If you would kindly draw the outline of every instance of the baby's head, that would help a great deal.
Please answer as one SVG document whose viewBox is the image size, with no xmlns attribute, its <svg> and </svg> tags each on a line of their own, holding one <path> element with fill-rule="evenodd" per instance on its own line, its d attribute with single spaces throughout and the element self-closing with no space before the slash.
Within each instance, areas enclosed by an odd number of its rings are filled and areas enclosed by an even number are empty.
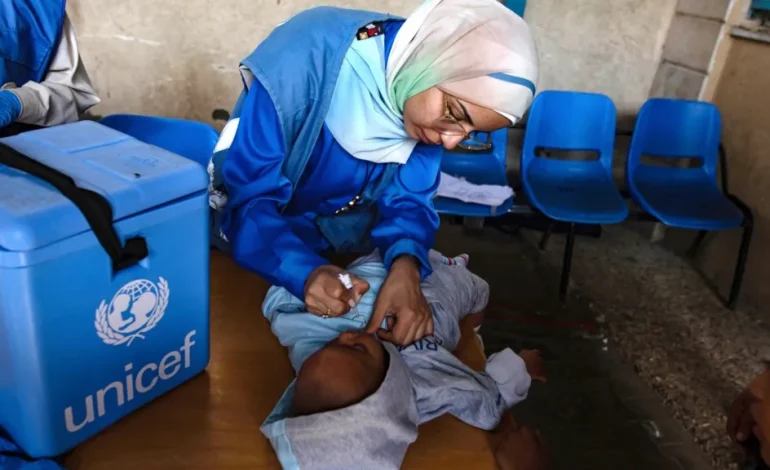
<svg viewBox="0 0 770 470">
<path fill-rule="evenodd" d="M 291 415 L 296 416 L 309 415 L 344 408 L 360 402 L 377 391 L 384 379 L 388 366 L 388 355 L 383 346 L 374 336 L 360 331 L 350 331 L 344 333 L 305 360 L 300 369 L 295 384 Z"/>
<path fill-rule="evenodd" d="M 278 406 L 262 426 L 262 432 L 268 438 L 284 468 L 400 468 L 408 447 L 416 439 L 419 417 L 409 369 L 395 346 L 389 343 L 381 343 L 373 336 L 360 332 L 346 332 L 304 361 L 295 380 L 286 394 L 288 401 L 281 399 Z M 351 445 L 351 436 L 361 436 Z"/>
</svg>

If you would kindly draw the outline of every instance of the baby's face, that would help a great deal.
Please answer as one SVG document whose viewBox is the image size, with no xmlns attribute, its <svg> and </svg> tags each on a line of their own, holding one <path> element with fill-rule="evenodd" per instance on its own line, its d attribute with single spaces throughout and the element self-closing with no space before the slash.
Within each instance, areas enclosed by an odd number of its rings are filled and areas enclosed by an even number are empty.
<svg viewBox="0 0 770 470">
<path fill-rule="evenodd" d="M 344 333 L 311 356 L 305 360 L 298 374 L 294 392 L 293 415 L 312 414 L 346 407 L 361 401 L 376 391 L 384 379 L 387 365 L 386 360 L 386 352 L 381 344 L 374 336 L 358 331 L 350 331 Z"/>
<path fill-rule="evenodd" d="M 385 352 L 381 344 L 373 335 L 360 331 L 353 330 L 341 334 L 339 337 L 328 344 L 322 350 L 324 355 L 335 354 L 347 358 L 346 360 L 357 363 L 361 366 L 366 368 L 369 372 L 382 369 L 384 361 L 384 356 Z"/>
</svg>

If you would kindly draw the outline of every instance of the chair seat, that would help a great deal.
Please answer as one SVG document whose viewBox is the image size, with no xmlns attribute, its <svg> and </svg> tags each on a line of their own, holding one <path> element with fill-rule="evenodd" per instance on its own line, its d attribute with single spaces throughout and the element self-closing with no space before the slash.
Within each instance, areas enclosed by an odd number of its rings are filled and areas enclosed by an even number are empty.
<svg viewBox="0 0 770 470">
<path fill-rule="evenodd" d="M 687 169 L 640 166 L 632 176 L 631 192 L 633 197 L 641 207 L 667 225 L 675 227 L 700 230 L 725 230 L 741 227 L 743 220 L 743 215 L 739 208 L 728 199 L 717 187 L 713 178 L 701 169 Z"/>
<path fill-rule="evenodd" d="M 542 171 L 532 167 L 527 179 L 528 183 L 528 193 L 533 205 L 547 216 L 558 221 L 591 224 L 612 224 L 621 222 L 628 217 L 628 206 L 620 194 L 611 178 L 605 173 L 601 171 L 582 172 L 572 175 L 562 173 L 558 174 Z"/>
<path fill-rule="evenodd" d="M 464 202 L 456 199 L 441 197 L 436 197 L 433 201 L 435 210 L 440 214 L 444 214 L 471 217 L 494 217 L 502 215 L 508 212 L 513 205 L 513 198 L 508 198 L 502 205 L 495 207 Z"/>
<path fill-rule="evenodd" d="M 505 156 L 507 141 L 507 128 L 492 133 L 493 150 L 475 153 L 465 153 L 450 151 L 445 152 L 441 165 L 442 172 L 458 178 L 463 178 L 472 184 L 487 185 L 508 185 L 505 163 Z M 435 210 L 440 214 L 475 217 L 493 217 L 505 214 L 514 204 L 513 197 L 509 198 L 502 204 L 496 207 L 464 202 L 456 199 L 437 197 L 433 201 Z"/>
</svg>

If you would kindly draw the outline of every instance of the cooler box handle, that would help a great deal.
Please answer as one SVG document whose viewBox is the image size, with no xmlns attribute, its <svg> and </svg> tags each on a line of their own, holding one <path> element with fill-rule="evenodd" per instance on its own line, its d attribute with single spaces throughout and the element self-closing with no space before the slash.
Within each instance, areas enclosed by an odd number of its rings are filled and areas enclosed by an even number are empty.
<svg viewBox="0 0 770 470">
<path fill-rule="evenodd" d="M 98 240 L 111 259 L 114 273 L 132 266 L 148 256 L 148 251 L 146 240 L 142 237 L 136 237 L 126 240 L 125 246 L 121 246 L 121 242 L 112 224 L 113 214 L 112 208 L 107 199 L 95 192 L 78 187 L 72 178 L 61 172 L 37 161 L 0 142 L 0 164 L 4 165 L 42 179 L 53 186 L 77 206 L 85 218 Z"/>
</svg>

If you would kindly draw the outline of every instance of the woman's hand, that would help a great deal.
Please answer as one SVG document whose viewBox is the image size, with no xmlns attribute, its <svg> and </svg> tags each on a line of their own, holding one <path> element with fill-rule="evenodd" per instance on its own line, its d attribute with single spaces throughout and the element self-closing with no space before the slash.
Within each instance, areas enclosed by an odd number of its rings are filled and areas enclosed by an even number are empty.
<svg viewBox="0 0 770 470">
<path fill-rule="evenodd" d="M 345 271 L 337 266 L 325 265 L 314 269 L 306 281 L 304 289 L 306 307 L 310 313 L 320 316 L 338 317 L 347 313 L 351 307 L 358 303 L 363 295 L 369 290 L 369 283 L 351 274 L 350 276 L 353 286 L 350 290 L 346 289 L 337 276 Z"/>
<path fill-rule="evenodd" d="M 389 342 L 403 346 L 407 346 L 422 338 L 433 334 L 433 320 L 430 308 L 421 290 L 420 283 L 420 274 L 415 260 L 409 256 L 402 256 L 395 260 L 386 279 L 383 284 L 376 300 L 373 313 L 366 331 L 372 334 L 377 333 L 379 337 Z M 388 328 L 383 330 L 379 327 L 388 313 L 394 317 L 388 320 Z"/>
</svg>

